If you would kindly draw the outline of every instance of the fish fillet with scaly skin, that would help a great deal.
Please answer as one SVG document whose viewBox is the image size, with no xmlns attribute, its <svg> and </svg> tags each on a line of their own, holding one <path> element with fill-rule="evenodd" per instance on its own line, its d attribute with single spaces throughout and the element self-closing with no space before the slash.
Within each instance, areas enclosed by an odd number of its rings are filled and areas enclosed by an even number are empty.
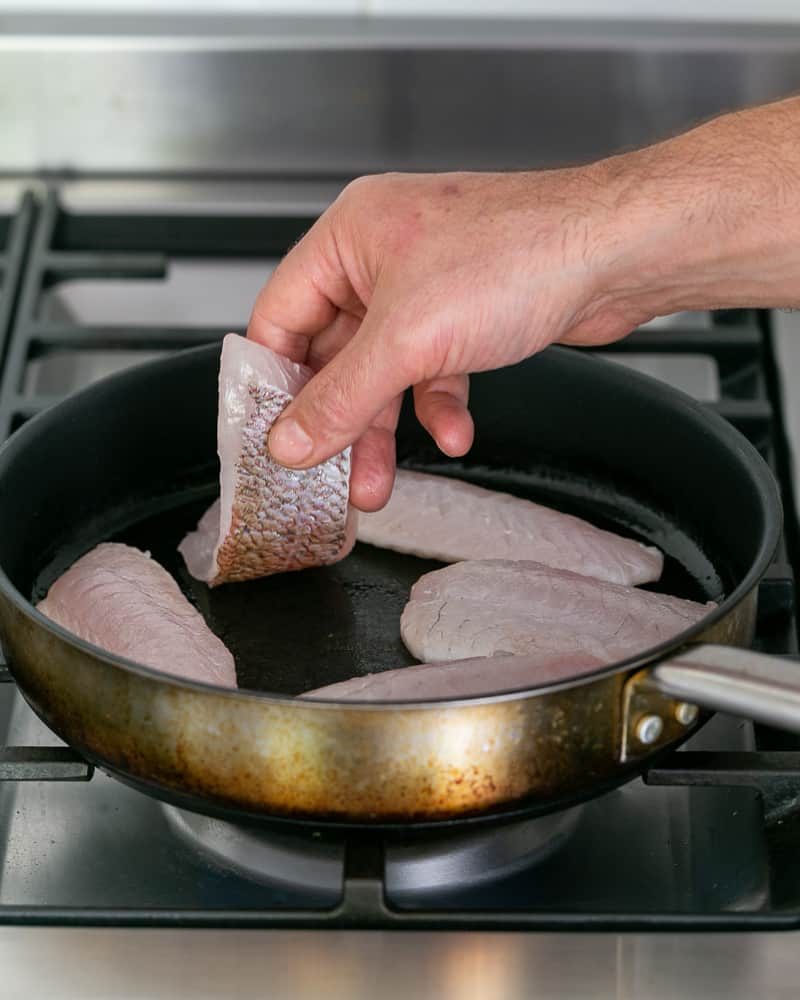
<svg viewBox="0 0 800 1000">
<path fill-rule="evenodd" d="M 50 588 L 47 595 L 36 607 L 40 612 L 75 635 L 107 651 L 172 675 L 226 687 L 237 687 L 234 658 L 220 639 L 212 632 L 199 612 L 191 605 L 169 573 L 145 553 L 123 544 L 105 542 L 77 560 Z"/>
<path fill-rule="evenodd" d="M 512 495 L 489 490 L 448 477 L 398 469 L 392 496 L 383 510 L 359 516 L 358 541 L 449 563 L 478 559 L 525 559 L 614 583 L 633 585 L 657 581 L 664 565 L 661 551 L 596 527 L 583 520 Z"/>
<path fill-rule="evenodd" d="M 527 561 L 486 560 L 462 562 L 424 575 L 415 584 L 401 618 L 401 635 L 406 646 L 417 659 L 432 662 L 507 654 L 537 658 L 542 666 L 571 656 L 578 667 L 586 657 L 603 665 L 621 660 L 673 638 L 707 615 L 716 605 L 712 602 L 704 604 L 597 580 Z"/>
<path fill-rule="evenodd" d="M 355 543 L 356 513 L 349 503 L 350 449 L 309 470 L 290 470 L 273 461 L 267 450 L 267 436 L 275 420 L 312 375 L 311 369 L 285 359 L 263 346 L 232 333 L 224 337 L 219 379 L 218 449 L 220 460 L 220 498 L 204 515 L 195 530 L 186 536 L 178 547 L 192 576 L 213 586 L 336 562 L 348 554 Z"/>
<path fill-rule="evenodd" d="M 520 689 L 527 689 L 575 677 L 604 665 L 602 661 L 588 656 L 577 661 L 574 656 L 554 656 L 544 662 L 538 657 L 496 655 L 492 657 L 479 657 L 439 663 L 425 663 L 377 673 L 359 676 L 307 692 L 301 698 L 349 701 L 413 701 L 444 698 L 453 699 L 472 697 Z"/>
</svg>

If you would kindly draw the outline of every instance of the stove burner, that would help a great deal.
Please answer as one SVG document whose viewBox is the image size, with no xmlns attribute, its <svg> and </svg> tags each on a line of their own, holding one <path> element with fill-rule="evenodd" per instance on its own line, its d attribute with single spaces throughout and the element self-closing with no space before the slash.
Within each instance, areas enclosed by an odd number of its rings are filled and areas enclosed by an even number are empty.
<svg viewBox="0 0 800 1000">
<path fill-rule="evenodd" d="M 541 862 L 561 846 L 577 826 L 583 807 L 579 806 L 552 815 L 433 840 L 386 844 L 385 884 L 388 894 L 397 899 L 450 888 L 464 889 L 496 880 Z M 337 896 L 341 889 L 344 857 L 344 843 L 302 834 L 295 835 L 238 826 L 229 822 L 186 811 L 170 805 L 162 805 L 168 825 L 185 842 L 207 859 L 254 881 Z"/>
</svg>

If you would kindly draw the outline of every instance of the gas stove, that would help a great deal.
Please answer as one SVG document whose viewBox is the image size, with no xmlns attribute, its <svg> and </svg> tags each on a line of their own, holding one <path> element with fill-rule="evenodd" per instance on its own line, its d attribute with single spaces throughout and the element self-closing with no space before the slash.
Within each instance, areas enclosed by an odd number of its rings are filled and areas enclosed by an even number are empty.
<svg viewBox="0 0 800 1000">
<path fill-rule="evenodd" d="M 0 761 L 0 924 L 222 927 L 499 930 L 772 929 L 800 926 L 800 866 L 794 846 L 800 837 L 800 745 L 795 737 L 718 715 L 684 749 L 664 758 L 641 779 L 563 814 L 429 839 L 333 839 L 321 832 L 296 834 L 249 829 L 168 807 L 98 773 L 54 737 L 16 694 L 6 672 L 4 746 Z M 92 203 L 97 193 L 68 186 L 25 194 L 16 212 L 3 218 L 3 365 L 0 383 L 0 417 L 4 436 L 60 397 L 111 371 L 172 350 L 218 339 L 227 329 L 243 328 L 250 303 L 269 269 L 320 211 L 323 192 L 274 190 L 254 206 L 198 209 L 172 201 L 143 210 Z M 783 486 L 787 512 L 795 509 L 770 314 L 686 314 L 651 324 L 603 353 L 616 362 L 649 372 L 687 390 L 737 425 L 761 451 Z M 798 555 L 795 520 L 790 514 L 784 539 L 761 591 L 757 647 L 792 657 L 799 652 L 793 569 Z"/>
<path fill-rule="evenodd" d="M 389 169 L 517 169 L 585 161 L 670 134 L 720 110 L 781 96 L 800 87 L 800 26 L 502 21 L 129 15 L 41 15 L 4 14 L 0 66 L 5 126 L 0 157 L 0 439 L 66 393 L 129 364 L 242 329 L 255 294 L 276 260 L 354 174 Z M 165 807 L 93 770 L 33 717 L 0 666 L 0 997 L 193 996 L 518 998 L 795 998 L 800 977 L 800 951 L 790 930 L 800 925 L 800 747 L 795 737 L 718 715 L 682 750 L 658 761 L 645 777 L 567 814 L 475 834 L 406 842 L 264 835 Z M 603 353 L 671 382 L 727 417 L 757 445 L 782 484 L 786 535 L 761 589 L 757 645 L 779 655 L 798 655 L 794 573 L 799 558 L 792 456 L 800 446 L 800 395 L 785 374 L 800 370 L 800 320 L 797 315 L 742 313 L 671 316 Z"/>
</svg>

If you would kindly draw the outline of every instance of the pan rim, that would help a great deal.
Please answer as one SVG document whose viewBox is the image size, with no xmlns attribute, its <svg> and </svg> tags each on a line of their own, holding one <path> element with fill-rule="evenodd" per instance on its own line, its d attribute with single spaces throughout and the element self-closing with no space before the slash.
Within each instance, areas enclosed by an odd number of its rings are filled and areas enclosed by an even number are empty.
<svg viewBox="0 0 800 1000">
<path fill-rule="evenodd" d="M 228 688 L 173 675 L 109 652 L 77 636 L 45 616 L 16 588 L 0 564 L 0 590 L 19 612 L 63 642 L 103 663 L 155 682 L 206 695 L 266 705 L 292 703 L 306 711 L 416 711 L 471 708 L 552 694 L 602 681 L 619 674 L 633 672 L 655 663 L 694 641 L 743 602 L 760 581 L 777 550 L 783 526 L 783 508 L 779 487 L 764 458 L 745 436 L 721 416 L 679 390 L 643 373 L 624 370 L 625 378 L 643 386 L 651 396 L 690 411 L 732 452 L 739 452 L 751 469 L 752 479 L 765 509 L 773 511 L 747 573 L 713 611 L 678 635 L 623 660 L 571 677 L 534 686 L 466 697 L 399 701 L 353 701 L 303 697 L 243 688 Z M 99 387 L 139 376 L 141 371 L 175 364 L 175 359 L 220 351 L 220 343 L 185 349 L 162 358 L 142 362 L 94 382 L 31 418 L 0 446 L 0 484 L 4 468 L 40 425 L 54 419 Z M 572 356 L 571 364 L 601 366 L 612 378 L 624 371 L 611 361 L 573 348 L 553 345 L 544 350 Z"/>
</svg>

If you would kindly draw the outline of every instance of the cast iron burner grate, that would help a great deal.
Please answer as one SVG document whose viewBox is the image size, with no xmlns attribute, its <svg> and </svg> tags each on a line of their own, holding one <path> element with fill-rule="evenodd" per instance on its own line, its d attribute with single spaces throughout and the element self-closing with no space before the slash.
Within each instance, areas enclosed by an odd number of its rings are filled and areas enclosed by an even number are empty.
<svg viewBox="0 0 800 1000">
<path fill-rule="evenodd" d="M 152 892 L 132 875 L 121 880 L 112 852 L 89 852 L 104 875 L 92 886 L 88 871 L 61 896 L 70 868 L 48 871 L 48 894 L 34 899 L 24 886 L 15 896 L 13 868 L 0 868 L 0 922 L 80 924 L 480 928 L 711 928 L 800 926 L 800 744 L 793 736 L 759 728 L 755 750 L 728 743 L 728 727 L 701 746 L 665 756 L 644 777 L 650 788 L 625 789 L 585 805 L 567 844 L 538 864 L 475 890 L 447 889 L 417 900 L 397 898 L 384 874 L 393 845 L 362 838 L 341 842 L 341 889 L 330 899 L 265 888 L 256 881 L 231 883 L 224 869 L 206 872 L 186 848 L 177 856 L 162 808 L 101 775 L 83 788 L 148 812 L 140 832 L 156 828 L 157 846 L 139 869 L 130 849 L 126 854 L 130 869 L 162 881 Z M 15 216 L 0 217 L 0 437 L 8 434 L 57 397 L 23 390 L 27 365 L 53 352 L 170 350 L 215 341 L 226 329 L 209 326 L 87 325 L 51 318 L 41 308 L 43 296 L 58 283 L 80 279 L 163 278 L 171 260 L 204 257 L 243 259 L 280 257 L 313 221 L 312 217 L 278 213 L 271 217 L 170 210 L 162 214 L 114 214 L 65 209 L 55 189 L 40 203 L 27 194 Z M 719 374 L 720 399 L 709 404 L 739 428 L 765 456 L 781 484 L 787 513 L 795 510 L 768 314 L 745 311 L 712 315 L 710 323 L 640 331 L 603 354 L 702 355 L 713 358 Z M 66 747 L 12 746 L 0 752 L 0 788 L 19 790 L 44 781 L 37 811 L 43 824 L 56 798 L 72 810 L 81 787 L 62 783 L 92 777 L 92 768 Z M 797 656 L 798 643 L 793 570 L 798 558 L 796 525 L 790 516 L 775 562 L 762 583 L 756 645 L 770 653 Z M 765 849 L 756 856 L 723 848 L 730 838 L 714 825 L 724 816 L 731 829 L 754 822 Z M 683 828 L 665 829 L 664 794 L 682 795 L 694 843 Z M 7 866 L 12 853 L 8 843 L 0 843 L 0 860 Z M 709 861 L 720 868 L 710 882 L 701 867 Z M 11 799 L 0 797 L 0 812 Z M 0 680 L 11 680 L 0 666 Z"/>
<path fill-rule="evenodd" d="M 0 214 L 0 358 L 4 353 L 8 340 L 11 322 L 22 273 L 24 258 L 29 239 L 35 211 L 33 196 L 28 193 L 22 197 L 17 211 L 12 214 Z"/>
<path fill-rule="evenodd" d="M 142 324 L 105 324 L 93 327 L 44 318 L 41 307 L 44 293 L 58 283 L 84 279 L 164 279 L 170 258 L 228 257 L 233 258 L 280 258 L 314 221 L 311 217 L 293 215 L 267 220 L 250 216 L 101 214 L 73 213 L 61 207 L 56 191 L 50 191 L 42 205 L 31 236 L 29 254 L 13 320 L 13 332 L 3 373 L 0 394 L 0 433 L 4 438 L 28 418 L 56 401 L 49 396 L 22 394 L 26 364 L 50 352 L 89 349 L 95 351 L 166 349 L 191 347 L 218 340 L 227 330 L 217 327 L 195 326 L 154 327 Z"/>
</svg>

